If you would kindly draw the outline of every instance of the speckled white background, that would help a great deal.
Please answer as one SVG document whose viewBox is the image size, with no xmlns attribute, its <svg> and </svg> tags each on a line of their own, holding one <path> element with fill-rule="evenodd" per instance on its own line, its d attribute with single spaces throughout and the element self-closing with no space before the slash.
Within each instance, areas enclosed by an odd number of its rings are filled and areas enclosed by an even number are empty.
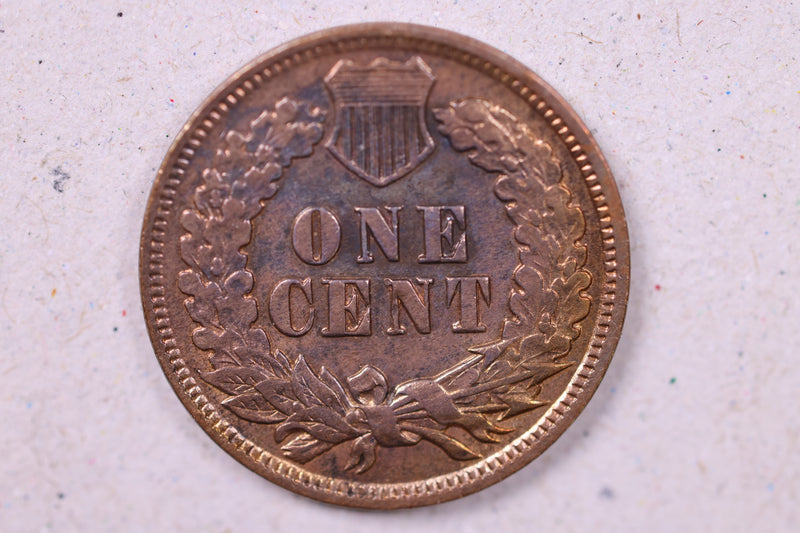
<svg viewBox="0 0 800 533">
<path fill-rule="evenodd" d="M 0 531 L 488 531 L 795 531 L 800 518 L 800 403 L 797 330 L 800 323 L 800 183 L 797 150 L 800 145 L 800 9 L 789 2 L 465 2 L 188 2 L 0 2 L 0 453 Z M 239 465 L 206 436 L 176 399 L 154 358 L 138 302 L 138 240 L 146 198 L 159 163 L 187 117 L 220 82 L 255 56 L 291 38 L 337 24 L 376 20 L 412 21 L 463 32 L 505 51 L 534 69 L 571 103 L 598 139 L 616 177 L 628 216 L 632 253 L 632 282 L 628 319 L 616 357 L 595 398 L 566 434 L 537 461 L 498 485 L 466 499 L 430 508 L 388 513 L 359 512 L 322 505 L 274 486 Z"/>
</svg>

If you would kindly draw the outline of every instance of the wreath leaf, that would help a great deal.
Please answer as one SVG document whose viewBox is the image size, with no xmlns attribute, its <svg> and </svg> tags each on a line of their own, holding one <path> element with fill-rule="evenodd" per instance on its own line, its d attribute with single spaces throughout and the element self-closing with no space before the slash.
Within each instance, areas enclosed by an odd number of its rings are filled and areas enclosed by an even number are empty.
<svg viewBox="0 0 800 533">
<path fill-rule="evenodd" d="M 399 428 L 417 434 L 441 448 L 452 458 L 459 461 L 466 461 L 480 458 L 480 455 L 476 453 L 460 442 L 441 431 L 417 425 L 401 424 Z"/>
<path fill-rule="evenodd" d="M 271 378 L 260 382 L 254 386 L 274 408 L 288 416 L 292 414 L 299 409 L 302 408 L 302 404 L 294 397 L 291 384 L 289 382 L 276 378 Z"/>
<path fill-rule="evenodd" d="M 292 386 L 297 398 L 307 406 L 329 406 L 334 408 L 343 414 L 344 412 L 343 396 L 338 395 L 329 387 L 318 378 L 308 366 L 303 356 L 301 354 L 297 359 L 292 374 Z"/>
<path fill-rule="evenodd" d="M 504 173 L 495 182 L 495 193 L 505 202 L 508 215 L 515 224 L 514 237 L 521 244 L 520 263 L 513 276 L 516 287 L 512 289 L 508 304 L 512 317 L 506 319 L 502 332 L 503 339 L 522 337 L 520 352 L 523 359 L 547 354 L 555 358 L 566 355 L 579 330 L 576 324 L 589 314 L 589 298 L 582 293 L 591 284 L 591 275 L 583 269 L 586 259 L 586 247 L 579 242 L 585 231 L 585 221 L 579 208 L 570 205 L 570 192 L 561 184 L 561 170 L 548 144 L 538 140 L 528 128 L 508 112 L 484 100 L 468 99 L 453 103 L 447 108 L 437 110 L 436 116 L 442 123 L 439 129 L 451 138 L 454 148 L 467 151 L 472 162 L 488 171 Z M 545 334 L 543 343 L 537 330 Z"/>
<path fill-rule="evenodd" d="M 203 380 L 226 393 L 230 395 L 238 395 L 246 391 L 252 390 L 255 386 L 267 377 L 253 366 L 227 366 L 211 372 L 201 372 L 200 375 Z"/>
<path fill-rule="evenodd" d="M 223 401 L 222 405 L 234 412 L 239 417 L 252 422 L 270 424 L 285 420 L 286 416 L 273 408 L 259 392 L 253 392 L 230 397 Z"/>
<path fill-rule="evenodd" d="M 327 451 L 333 447 L 334 443 L 319 440 L 307 433 L 298 433 L 282 445 L 281 449 L 286 457 L 302 464 L 307 462 Z"/>
<path fill-rule="evenodd" d="M 345 419 L 333 410 L 323 406 L 313 406 L 300 409 L 289 417 L 277 427 L 274 434 L 276 441 L 281 442 L 294 430 L 302 430 L 316 438 L 328 442 L 339 443 L 359 435 L 358 431 L 347 423 Z"/>
</svg>

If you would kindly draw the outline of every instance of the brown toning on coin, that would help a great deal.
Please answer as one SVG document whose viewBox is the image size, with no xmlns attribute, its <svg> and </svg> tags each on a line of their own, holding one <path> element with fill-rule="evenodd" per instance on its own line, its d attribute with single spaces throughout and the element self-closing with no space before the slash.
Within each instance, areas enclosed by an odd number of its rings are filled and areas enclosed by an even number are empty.
<svg viewBox="0 0 800 533">
<path fill-rule="evenodd" d="M 366 508 L 395 508 L 431 504 L 463 496 L 503 479 L 542 453 L 574 420 L 599 385 L 620 335 L 628 292 L 629 256 L 625 219 L 616 186 L 596 143 L 568 105 L 534 73 L 504 54 L 459 34 L 401 23 L 340 27 L 301 38 L 258 58 L 223 84 L 192 116 L 164 160 L 152 190 L 143 227 L 140 274 L 144 311 L 155 351 L 167 377 L 187 409 L 217 443 L 245 466 L 285 488 L 326 502 Z"/>
</svg>

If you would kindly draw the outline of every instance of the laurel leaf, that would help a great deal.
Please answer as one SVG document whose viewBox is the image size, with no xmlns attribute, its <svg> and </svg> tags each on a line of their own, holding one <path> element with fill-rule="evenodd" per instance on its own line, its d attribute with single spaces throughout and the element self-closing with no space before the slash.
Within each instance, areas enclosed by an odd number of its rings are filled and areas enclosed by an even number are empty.
<svg viewBox="0 0 800 533">
<path fill-rule="evenodd" d="M 345 419 L 332 409 L 321 406 L 314 406 L 301 409 L 289 416 L 275 431 L 275 439 L 279 442 L 285 439 L 291 431 L 302 430 L 323 441 L 338 443 L 358 435 L 358 431 L 347 423 Z"/>
<path fill-rule="evenodd" d="M 288 375 L 291 370 L 291 365 L 288 359 L 284 353 L 280 350 L 276 350 L 274 356 L 277 361 L 281 363 L 281 364 L 286 370 Z"/>
<path fill-rule="evenodd" d="M 294 396 L 292 389 L 291 383 L 277 378 L 268 378 L 255 385 L 256 390 L 261 393 L 270 404 L 279 411 L 287 415 L 291 415 L 299 409 L 304 407 Z"/>
<path fill-rule="evenodd" d="M 264 398 L 260 393 L 254 392 L 231 397 L 221 403 L 239 417 L 251 422 L 269 424 L 280 422 L 286 419 L 287 416 L 275 410 Z"/>
<path fill-rule="evenodd" d="M 333 447 L 333 443 L 325 442 L 319 440 L 306 433 L 299 433 L 280 447 L 286 457 L 299 463 L 303 464 L 309 461 L 327 451 Z"/>
<path fill-rule="evenodd" d="M 231 352 L 226 349 L 221 349 L 219 350 L 215 350 L 209 358 L 212 368 L 216 369 L 231 366 L 239 366 L 240 362 L 233 356 Z"/>
<path fill-rule="evenodd" d="M 266 379 L 266 376 L 256 368 L 249 366 L 227 366 L 211 372 L 200 372 L 200 376 L 204 381 L 230 395 L 238 395 L 253 389 L 255 385 Z"/>
<path fill-rule="evenodd" d="M 275 410 L 271 404 L 266 400 L 262 394 L 256 391 L 257 392 L 249 392 L 240 394 L 235 396 L 231 396 L 220 402 L 227 407 L 237 407 L 243 409 L 254 411 L 260 411 L 271 412 Z M 282 415 L 282 419 L 287 418 Z"/>
<path fill-rule="evenodd" d="M 297 398 L 307 406 L 331 406 L 344 414 L 344 406 L 341 398 L 329 387 L 318 378 L 308 366 L 301 354 L 298 358 L 295 364 L 292 375 L 292 386 Z"/>
<path fill-rule="evenodd" d="M 250 422 L 266 424 L 273 424 L 285 420 L 285 415 L 274 410 L 270 411 L 254 411 L 231 405 L 226 405 L 226 407 L 239 417 Z"/>
<path fill-rule="evenodd" d="M 332 405 L 344 416 L 345 412 L 346 406 L 350 406 L 351 402 L 341 383 L 337 378 L 324 367 L 322 367 L 319 378 L 335 395 L 339 400 Z"/>
<path fill-rule="evenodd" d="M 443 449 L 451 458 L 461 461 L 465 461 L 479 459 L 481 456 L 462 443 L 440 431 L 422 426 L 407 424 L 401 424 L 400 428 L 406 431 L 418 434 L 423 438 Z"/>
<path fill-rule="evenodd" d="M 274 373 L 266 360 L 266 355 L 261 350 L 245 344 L 243 345 L 235 346 L 233 350 L 242 365 L 258 367 L 262 371 L 270 375 L 274 375 Z"/>
<path fill-rule="evenodd" d="M 279 362 L 267 352 L 262 349 L 247 345 L 235 347 L 234 351 L 241 364 L 255 366 L 271 377 L 284 378 L 288 376 L 288 374 Z"/>
</svg>

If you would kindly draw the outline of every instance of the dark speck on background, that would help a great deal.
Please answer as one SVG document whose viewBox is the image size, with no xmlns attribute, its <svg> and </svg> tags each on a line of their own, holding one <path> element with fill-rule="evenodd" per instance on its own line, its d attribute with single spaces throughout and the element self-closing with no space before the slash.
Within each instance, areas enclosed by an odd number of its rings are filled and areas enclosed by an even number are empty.
<svg viewBox="0 0 800 533">
<path fill-rule="evenodd" d="M 71 176 L 60 167 L 62 166 L 59 166 L 51 170 L 50 173 L 54 178 L 53 184 L 53 188 L 56 192 L 63 193 L 66 182 L 70 180 Z"/>
<path fill-rule="evenodd" d="M 604 499 L 612 500 L 615 498 L 615 494 L 612 488 L 607 486 L 603 486 L 599 492 L 599 496 Z"/>
<path fill-rule="evenodd" d="M 123 12 L 118 12 L 117 15 L 117 17 L 121 17 L 119 18 L 123 17 Z"/>
<path fill-rule="evenodd" d="M 58 499 L 63 499 L 65 498 L 65 494 L 63 492 L 59 492 L 57 495 Z"/>
</svg>

